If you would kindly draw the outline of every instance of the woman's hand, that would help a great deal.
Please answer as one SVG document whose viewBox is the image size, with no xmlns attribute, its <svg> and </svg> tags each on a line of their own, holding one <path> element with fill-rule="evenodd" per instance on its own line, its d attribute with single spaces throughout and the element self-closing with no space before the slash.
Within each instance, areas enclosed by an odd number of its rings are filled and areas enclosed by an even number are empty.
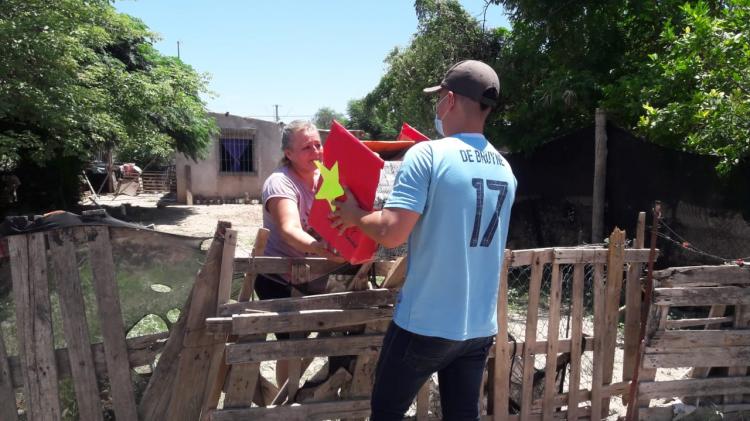
<svg viewBox="0 0 750 421">
<path fill-rule="evenodd" d="M 325 241 L 320 241 L 316 240 L 309 244 L 310 251 L 315 254 L 330 260 L 339 263 L 343 263 L 347 261 L 344 258 L 334 252 L 329 250 Z"/>
</svg>

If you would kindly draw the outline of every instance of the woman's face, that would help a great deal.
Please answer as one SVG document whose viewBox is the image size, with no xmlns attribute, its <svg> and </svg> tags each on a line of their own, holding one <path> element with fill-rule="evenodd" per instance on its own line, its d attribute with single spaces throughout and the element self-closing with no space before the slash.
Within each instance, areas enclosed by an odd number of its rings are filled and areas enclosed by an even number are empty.
<svg viewBox="0 0 750 421">
<path fill-rule="evenodd" d="M 289 148 L 284 150 L 285 156 L 290 160 L 292 168 L 301 173 L 307 173 L 314 172 L 317 168 L 314 162 L 322 160 L 323 156 L 323 147 L 317 130 L 305 130 L 303 131 L 298 131 L 292 134 Z"/>
</svg>

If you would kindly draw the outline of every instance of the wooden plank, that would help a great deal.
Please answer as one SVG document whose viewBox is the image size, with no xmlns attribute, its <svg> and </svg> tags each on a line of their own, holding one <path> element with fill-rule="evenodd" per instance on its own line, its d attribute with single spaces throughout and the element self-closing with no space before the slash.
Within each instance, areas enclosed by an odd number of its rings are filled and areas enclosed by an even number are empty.
<svg viewBox="0 0 750 421">
<path fill-rule="evenodd" d="M 271 332 L 295 332 L 318 331 L 362 324 L 391 318 L 393 310 L 390 308 L 374 309 L 336 310 L 314 310 L 284 313 L 264 313 L 236 315 L 231 318 L 231 333 L 241 335 Z"/>
<path fill-rule="evenodd" d="M 749 356 L 749 358 L 744 358 L 739 361 L 728 369 L 728 376 L 744 376 L 748 374 L 748 365 L 750 365 L 750 347 L 732 348 L 746 350 L 742 354 Z M 750 323 L 750 305 L 746 305 L 742 306 L 735 306 L 735 314 L 734 329 L 740 329 L 747 328 Z M 724 396 L 724 403 L 729 404 L 733 404 L 742 403 L 743 399 L 742 394 L 737 395 L 728 395 Z"/>
<path fill-rule="evenodd" d="M 98 388 L 87 320 L 74 243 L 69 230 L 56 230 L 48 233 L 48 241 L 50 249 L 51 261 L 59 298 L 66 342 L 68 347 L 69 366 L 72 375 L 74 388 L 76 395 L 79 416 L 83 419 L 90 420 L 103 420 L 101 400 Z"/>
<path fill-rule="evenodd" d="M 647 319 L 644 343 L 659 330 L 664 330 L 664 321 L 665 317 L 668 313 L 668 307 L 655 305 L 651 305 Z M 656 368 L 651 368 L 645 367 L 644 361 L 645 355 L 645 346 L 643 343 L 639 351 L 641 358 L 641 366 L 639 370 L 639 383 L 636 395 L 638 407 L 649 407 L 650 402 L 650 398 L 640 395 L 640 384 L 648 382 L 654 382 L 656 375 Z"/>
<path fill-rule="evenodd" d="M 48 287 L 46 254 L 43 232 L 33 234 L 12 236 L 8 238 L 9 253 L 11 260 L 11 274 L 12 278 L 17 331 L 24 383 L 24 395 L 29 419 L 38 420 L 59 420 L 61 415 L 58 395 L 58 379 L 54 354 L 54 342 L 51 322 L 52 318 Z"/>
<path fill-rule="evenodd" d="M 595 249 L 589 248 L 577 248 L 571 249 L 559 248 L 555 248 L 554 251 L 555 260 L 560 264 L 588 263 L 593 264 L 608 263 L 608 250 L 599 248 Z M 623 263 L 644 263 L 648 261 L 650 249 L 625 249 L 623 252 Z"/>
<path fill-rule="evenodd" d="M 161 352 L 165 342 L 160 338 L 166 337 L 166 333 L 127 339 L 130 367 L 136 367 L 152 364 L 156 355 Z M 91 344 L 91 350 L 96 378 L 104 380 L 107 376 L 104 348 L 102 343 Z M 67 348 L 59 348 L 55 350 L 55 357 L 59 379 L 64 379 L 72 376 L 69 356 Z M 8 362 L 12 383 L 14 388 L 20 388 L 24 386 L 20 358 L 17 356 L 12 356 L 8 358 Z M 150 338 L 152 337 L 156 338 L 145 342 L 143 338 Z"/>
<path fill-rule="evenodd" d="M 531 344 L 536 343 L 537 333 L 538 312 L 541 284 L 544 266 L 542 262 L 543 252 L 534 253 L 531 269 L 531 276 L 528 296 L 529 296 L 526 322 L 525 343 L 530 346 L 524 347 L 523 358 L 523 376 L 521 400 L 521 418 L 526 419 L 531 413 L 534 367 L 534 355 L 531 351 Z"/>
<path fill-rule="evenodd" d="M 553 258 L 553 248 L 542 248 L 538 249 L 516 250 L 511 250 L 511 260 L 510 267 L 528 266 L 532 265 L 536 261 L 542 264 L 550 263 Z"/>
<path fill-rule="evenodd" d="M 2 330 L 0 330 L 0 419 L 11 421 L 18 421 L 18 416 L 16 404 L 16 397 L 12 381 L 10 368 L 8 362 L 8 357 L 6 351 Z"/>
<path fill-rule="evenodd" d="M 368 289 L 368 281 L 369 275 L 374 264 L 373 262 L 367 262 L 362 264 L 353 278 L 347 287 L 347 291 L 359 291 Z"/>
<path fill-rule="evenodd" d="M 419 390 L 416 399 L 416 417 L 417 421 L 427 421 L 429 414 L 429 390 L 430 379 L 429 377 Z"/>
<path fill-rule="evenodd" d="M 287 368 L 287 386 L 288 402 L 294 402 L 300 385 L 301 376 L 303 371 L 301 358 L 291 358 L 286 360 Z M 300 281 L 308 281 L 310 277 L 309 265 L 294 265 L 292 273 L 292 283 L 295 284 Z M 290 334 L 290 339 L 301 338 L 306 338 L 308 333 L 299 333 L 295 334 Z M 292 289 L 291 293 L 292 297 L 301 297 L 302 293 L 296 289 Z M 277 361 L 277 370 L 278 366 L 280 361 Z"/>
<path fill-rule="evenodd" d="M 408 255 L 404 255 L 397 258 L 396 262 L 385 276 L 385 278 L 382 284 L 382 288 L 396 289 L 400 288 L 405 281 L 407 271 L 408 261 Z"/>
<path fill-rule="evenodd" d="M 603 264 L 595 264 L 593 281 L 594 285 L 594 347 L 592 381 L 591 402 L 591 411 L 593 419 L 603 419 L 602 408 L 602 389 L 604 377 L 604 370 L 606 327 L 606 292 L 603 280 Z"/>
<path fill-rule="evenodd" d="M 720 324 L 734 321 L 734 316 L 729 316 L 725 317 L 714 317 L 690 319 L 667 320 L 665 324 L 665 328 L 670 329 L 680 329 L 701 326 L 707 327 L 720 325 Z"/>
<path fill-rule="evenodd" d="M 232 344 L 227 344 L 226 363 L 231 364 L 241 364 L 279 359 L 287 359 L 295 357 L 308 358 L 323 356 L 332 356 L 376 354 L 382 345 L 383 335 L 378 334 L 357 335 L 334 337 L 292 339 L 279 341 L 269 341 L 247 342 Z"/>
<path fill-rule="evenodd" d="M 551 420 L 556 409 L 553 399 L 556 393 L 555 383 L 557 371 L 557 364 L 559 333 L 561 298 L 561 289 L 560 265 L 553 260 L 552 264 L 551 285 L 549 299 L 549 310 L 547 340 L 548 346 L 546 351 L 543 408 L 543 419 L 547 421 Z"/>
<path fill-rule="evenodd" d="M 201 406 L 201 419 L 205 421 L 209 419 L 210 410 L 217 407 L 229 368 L 224 361 L 225 347 L 223 343 L 218 341 L 213 346 L 209 358 L 209 365 L 207 375 L 206 393 Z M 216 310 L 221 305 L 228 303 L 231 297 L 231 290 L 234 271 L 234 259 L 237 241 L 237 231 L 228 228 L 224 231 L 223 240 L 223 245 L 221 263 L 219 271 L 219 279 L 216 296 Z M 226 341 L 227 337 L 225 334 L 222 342 Z"/>
<path fill-rule="evenodd" d="M 264 255 L 264 251 L 271 231 L 262 227 L 258 229 L 254 243 L 253 249 L 248 261 L 250 269 L 255 267 L 254 260 L 256 258 Z M 255 283 L 258 273 L 252 270 L 248 270 L 245 274 L 243 281 L 243 285 L 239 295 L 238 300 L 241 303 L 251 300 L 253 296 Z M 220 314 L 222 314 L 220 309 Z"/>
<path fill-rule="evenodd" d="M 743 394 L 750 393 L 750 377 L 743 376 L 742 377 L 709 378 L 705 379 L 690 379 L 654 382 L 644 382 L 639 385 L 639 398 L 652 399 L 661 398 L 667 396 L 701 396 L 729 394 Z"/>
<path fill-rule="evenodd" d="M 622 375 L 622 379 L 626 381 L 632 379 L 636 368 L 635 366 L 639 348 L 642 299 L 641 273 L 644 265 L 634 262 L 629 264 L 627 271 L 625 302 L 626 311 L 625 316 L 623 360 Z M 643 249 L 645 237 L 645 212 L 639 212 L 636 231 L 637 235 L 634 247 Z"/>
<path fill-rule="evenodd" d="M 339 388 L 353 379 L 350 373 L 343 367 L 339 367 L 334 374 L 329 376 L 324 382 L 316 386 L 300 390 L 296 396 L 295 401 L 300 403 L 307 402 L 317 402 L 338 399 Z"/>
<path fill-rule="evenodd" d="M 667 349 L 707 347 L 746 347 L 750 346 L 750 330 L 688 330 L 686 331 L 661 331 L 656 333 L 650 341 L 649 348 Z"/>
<path fill-rule="evenodd" d="M 698 378 L 703 378 L 708 376 L 711 367 L 694 367 L 691 373 L 691 377 Z M 708 317 L 723 317 L 726 310 L 726 306 L 720 305 L 715 305 L 710 308 Z M 704 329 L 718 329 L 721 325 L 717 323 L 718 324 L 708 324 L 704 325 Z"/>
<path fill-rule="evenodd" d="M 750 362 L 750 347 L 699 347 L 683 349 L 659 349 L 647 347 L 643 362 L 643 367 L 648 368 L 704 367 L 708 366 L 717 367 L 732 367 L 739 366 L 746 367 L 748 362 Z"/>
<path fill-rule="evenodd" d="M 260 366 L 259 362 L 228 367 L 223 408 L 229 408 L 251 406 L 257 388 L 261 381 Z M 244 276 L 242 289 L 239 294 L 238 301 L 245 302 L 253 298 L 255 281 L 258 274 L 250 270 Z M 252 252 L 250 258 L 251 268 L 252 266 L 252 259 L 263 255 L 267 242 L 270 230 L 260 227 L 257 232 Z M 221 312 L 223 304 L 218 311 Z M 261 338 L 260 334 L 257 338 Z"/>
<path fill-rule="evenodd" d="M 216 306 L 223 247 L 223 234 L 231 225 L 225 222 L 219 222 L 204 264 L 196 278 L 186 316 L 182 348 L 175 357 L 178 358 L 174 382 L 171 389 L 171 393 L 166 414 L 162 419 L 177 420 L 199 420 L 204 398 L 209 393 L 215 379 L 208 377 L 216 346 L 224 344 L 226 337 L 216 337 L 207 331 L 205 321 L 208 316 L 216 314 Z"/>
<path fill-rule="evenodd" d="M 115 413 L 118 419 L 134 420 L 138 418 L 129 365 L 124 325 L 122 315 L 117 284 L 115 280 L 115 270 L 108 228 L 100 226 L 86 227 L 94 291 L 97 299 L 97 306 L 105 352 L 105 357 L 111 390 L 111 396 Z"/>
<path fill-rule="evenodd" d="M 247 272 L 252 271 L 259 274 L 291 274 L 292 266 L 296 264 L 305 264 L 310 266 L 311 273 L 329 273 L 348 265 L 348 263 L 343 263 L 334 262 L 324 258 L 317 258 L 313 257 L 301 258 L 277 257 L 260 256 L 250 261 L 246 258 L 235 258 L 234 265 L 236 271 L 241 272 Z"/>
<path fill-rule="evenodd" d="M 510 267 L 511 255 L 510 250 L 505 250 L 502 269 L 501 268 L 497 312 L 498 332 L 496 338 L 496 342 L 494 356 L 493 402 L 493 412 L 495 420 L 500 420 L 506 417 L 509 412 L 509 393 L 508 380 L 510 377 L 510 368 L 511 364 L 510 345 L 508 339 L 508 272 Z"/>
<path fill-rule="evenodd" d="M 584 274 L 585 268 L 584 264 L 574 264 L 572 291 L 572 305 L 571 316 L 572 324 L 570 344 L 570 363 L 569 390 L 578 390 L 580 385 L 583 326 Z M 569 395 L 567 403 L 568 409 L 568 420 L 576 420 L 578 417 L 578 406 L 579 400 L 577 394 L 573 393 Z M 593 341 L 587 341 L 588 346 Z"/>
<path fill-rule="evenodd" d="M 344 309 L 357 309 L 371 307 L 391 305 L 395 303 L 395 298 L 399 292 L 387 289 L 372 289 L 374 290 L 356 291 L 324 294 L 290 298 L 283 298 L 233 303 L 220 306 L 219 315 L 225 317 L 252 311 L 276 312 L 280 313 L 307 310 Z"/>
<path fill-rule="evenodd" d="M 692 287 L 715 286 L 742 285 L 750 285 L 750 266 L 724 265 L 719 266 L 700 266 L 676 267 L 654 272 L 654 280 L 659 282 L 659 287 Z"/>
<path fill-rule="evenodd" d="M 354 400 L 308 403 L 301 405 L 291 405 L 223 410 L 213 411 L 211 421 L 244 421 L 250 419 L 261 419 L 265 421 L 323 420 L 328 419 L 339 419 L 353 417 L 364 417 L 370 414 L 370 404 L 369 399 L 356 399 Z"/>
<path fill-rule="evenodd" d="M 617 340 L 619 317 L 620 298 L 622 294 L 623 274 L 624 257 L 626 237 L 626 232 L 617 228 L 615 228 L 609 238 L 606 289 L 605 320 L 605 334 L 603 346 L 603 384 L 608 384 L 612 382 L 614 365 L 615 351 Z M 609 398 L 604 398 L 602 405 L 602 410 L 605 415 L 609 413 Z"/>
<path fill-rule="evenodd" d="M 654 291 L 654 304 L 660 305 L 677 306 L 700 306 L 723 305 L 750 305 L 750 288 L 737 287 L 733 286 L 726 286 L 724 287 L 692 288 L 656 288 Z"/>
</svg>

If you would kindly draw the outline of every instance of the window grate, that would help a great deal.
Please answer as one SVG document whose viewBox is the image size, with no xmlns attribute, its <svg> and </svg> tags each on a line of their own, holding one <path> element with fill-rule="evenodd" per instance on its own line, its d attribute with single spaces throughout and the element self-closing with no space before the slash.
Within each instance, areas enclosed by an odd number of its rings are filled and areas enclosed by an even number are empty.
<svg viewBox="0 0 750 421">
<path fill-rule="evenodd" d="M 220 139 L 220 152 L 219 156 L 220 162 L 220 171 L 231 173 L 245 173 L 254 171 L 253 158 L 254 134 L 254 130 L 248 129 L 222 129 Z"/>
</svg>

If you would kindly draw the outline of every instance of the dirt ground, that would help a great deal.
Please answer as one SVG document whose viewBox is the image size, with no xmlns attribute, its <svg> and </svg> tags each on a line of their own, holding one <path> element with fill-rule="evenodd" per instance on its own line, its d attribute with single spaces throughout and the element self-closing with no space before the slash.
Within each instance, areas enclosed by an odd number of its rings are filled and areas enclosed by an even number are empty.
<svg viewBox="0 0 750 421">
<path fill-rule="evenodd" d="M 118 195 L 120 196 L 106 195 L 100 196 L 97 202 L 113 217 L 127 221 L 141 224 L 145 226 L 153 225 L 155 230 L 176 234 L 200 237 L 212 237 L 218 221 L 228 221 L 232 223 L 232 228 L 239 231 L 238 239 L 237 256 L 247 256 L 252 247 L 257 231 L 262 225 L 262 209 L 259 203 L 241 204 L 204 205 L 189 206 L 176 204 L 172 195 L 156 194 L 140 194 L 136 196 Z M 84 205 L 89 209 L 97 208 L 88 200 Z"/>
</svg>

